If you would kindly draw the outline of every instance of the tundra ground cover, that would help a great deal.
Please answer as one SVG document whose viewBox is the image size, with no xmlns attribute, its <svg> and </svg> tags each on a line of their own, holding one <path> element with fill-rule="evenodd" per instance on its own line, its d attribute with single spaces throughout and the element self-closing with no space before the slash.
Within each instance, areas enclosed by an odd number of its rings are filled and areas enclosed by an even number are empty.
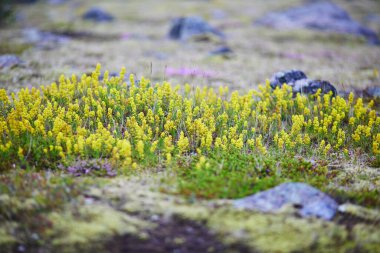
<svg viewBox="0 0 380 253">
<path fill-rule="evenodd" d="M 0 28 L 0 54 L 16 54 L 23 62 L 0 70 L 1 110 L 0 121 L 5 122 L 4 131 L 0 133 L 1 150 L 0 169 L 0 252 L 302 252 L 376 252 L 379 247 L 379 195 L 380 175 L 378 156 L 375 151 L 378 125 L 372 111 L 379 112 L 379 101 L 357 100 L 366 95 L 364 88 L 376 88 L 379 83 L 379 48 L 369 45 L 360 37 L 303 30 L 275 30 L 257 26 L 254 22 L 269 12 L 282 10 L 304 4 L 302 0 L 280 1 L 186 1 L 120 0 L 98 1 L 69 0 L 65 1 L 30 1 L 36 3 L 16 6 L 14 23 Z M 333 197 L 341 205 L 334 219 L 328 222 L 317 218 L 300 218 L 297 210 L 284 208 L 280 213 L 272 214 L 237 210 L 230 205 L 236 199 L 274 186 L 287 181 L 306 182 Z M 289 87 L 274 91 L 263 85 L 258 90 L 257 85 L 276 72 L 290 68 L 303 70 L 311 77 L 330 81 L 337 88 L 340 98 L 302 97 L 303 111 L 297 98 L 291 98 Z M 195 15 L 202 17 L 211 25 L 225 33 L 227 40 L 192 40 L 184 43 L 167 39 L 172 18 Z M 374 0 L 351 1 L 335 0 L 355 20 L 379 32 L 378 16 L 380 5 Z M 94 5 L 114 16 L 114 21 L 100 24 L 82 19 L 82 15 Z M 232 54 L 227 56 L 212 53 L 223 47 L 231 48 Z M 98 61 L 109 71 L 108 80 L 100 69 L 92 73 Z M 117 73 L 120 66 L 127 66 L 123 79 Z M 362 108 L 363 115 L 356 119 L 355 108 Z M 245 107 L 251 111 L 245 119 L 249 125 L 244 124 Z M 186 101 L 191 104 L 191 114 L 187 112 Z M 37 88 L 55 81 L 56 85 Z M 292 129 L 299 120 L 300 130 Z M 149 119 L 149 108 L 154 115 L 153 120 Z M 142 75 L 150 79 L 137 81 Z M 177 88 L 167 83 L 182 85 Z"/>
<path fill-rule="evenodd" d="M 6 171 L 16 168 L 39 170 L 53 169 L 70 171 L 82 161 L 98 160 L 98 170 L 113 171 L 117 174 L 129 174 L 143 169 L 158 168 L 175 171 L 179 176 L 179 193 L 192 194 L 208 198 L 236 198 L 276 185 L 284 181 L 303 181 L 322 188 L 338 177 L 339 172 L 328 166 L 333 161 L 349 162 L 355 164 L 364 164 L 377 167 L 380 161 L 380 118 L 376 113 L 373 100 L 365 104 L 361 98 L 355 99 L 352 92 L 347 100 L 338 96 L 316 94 L 308 97 L 298 94 L 294 99 L 291 87 L 285 86 L 272 90 L 268 84 L 259 86 L 259 90 L 253 90 L 241 95 L 237 92 L 229 92 L 227 87 L 221 87 L 218 92 L 211 88 L 196 88 L 189 85 L 172 87 L 169 83 L 155 84 L 144 78 L 137 82 L 132 74 L 126 82 L 124 67 L 117 77 L 109 78 L 107 70 L 102 80 L 98 80 L 101 74 L 100 64 L 91 75 L 67 78 L 62 75 L 59 82 L 39 88 L 23 89 L 16 94 L 7 95 L 5 90 L 1 90 L 0 146 L 1 170 Z M 367 197 L 358 202 L 377 206 L 376 190 L 371 190 Z M 349 191 L 344 196 L 349 197 Z"/>
<path fill-rule="evenodd" d="M 142 247 L 147 233 L 154 237 L 167 229 L 182 229 L 175 220 L 173 224 L 148 222 L 150 215 L 157 216 L 168 212 L 160 209 L 160 205 L 173 205 L 170 209 L 174 216 L 203 233 L 208 230 L 200 225 L 207 219 L 207 226 L 224 238 L 223 234 L 229 235 L 234 227 L 220 222 L 226 219 L 225 215 L 203 206 L 185 206 L 195 199 L 226 199 L 243 197 L 288 181 L 305 182 L 327 192 L 342 203 L 349 201 L 354 203 L 376 208 L 380 206 L 376 185 L 378 174 L 364 173 L 355 175 L 370 184 L 358 189 L 351 186 L 353 177 L 343 169 L 345 163 L 355 167 L 379 166 L 380 120 L 373 101 L 366 103 L 361 98 L 355 99 L 352 93 L 345 99 L 331 94 L 306 96 L 298 94 L 294 97 L 290 86 L 285 86 L 272 90 L 268 83 L 242 95 L 225 87 L 215 91 L 211 88 L 201 88 L 188 85 L 172 87 L 169 83 L 155 84 L 144 78 L 138 80 L 132 75 L 126 80 L 124 67 L 118 76 L 109 78 L 108 71 L 100 80 L 101 70 L 99 65 L 91 75 L 61 77 L 59 82 L 38 88 L 26 88 L 10 94 L 0 89 L 0 144 L 1 230 L 3 248 L 10 252 L 18 252 L 16 245 L 30 249 L 52 250 L 62 247 L 68 252 L 109 249 L 112 237 L 126 235 L 119 240 L 134 241 L 135 248 Z M 117 175 L 122 178 L 149 173 L 143 180 L 151 180 L 161 173 L 160 183 L 149 184 L 164 195 L 150 196 L 148 188 L 143 194 L 145 201 L 139 200 L 134 184 L 119 188 L 126 183 L 106 178 Z M 234 248 L 250 244 L 239 238 L 229 239 L 222 244 Z M 346 238 L 347 232 L 338 223 L 345 222 L 345 217 L 339 217 L 329 225 L 339 228 L 339 237 Z M 363 220 L 349 222 L 358 227 L 368 223 L 367 229 L 376 229 L 376 221 Z M 166 204 L 169 195 L 185 196 L 184 206 L 177 206 L 178 199 Z M 256 241 L 251 247 L 275 251 L 268 243 Z M 298 223 L 295 219 L 292 224 L 278 225 L 276 231 L 287 231 Z M 253 217 L 254 222 L 271 222 L 272 218 L 258 215 Z M 252 231 L 252 236 L 261 238 L 266 229 Z M 361 242 L 358 232 L 350 230 L 349 234 Z M 364 244 L 369 248 L 376 247 L 377 240 Z M 240 228 L 251 229 L 252 224 L 242 223 Z M 315 243 L 309 240 L 303 247 L 311 247 Z M 313 221 L 309 226 L 325 226 Z M 300 245 L 287 245 L 284 251 Z M 335 247 L 352 247 L 343 243 Z"/>
</svg>

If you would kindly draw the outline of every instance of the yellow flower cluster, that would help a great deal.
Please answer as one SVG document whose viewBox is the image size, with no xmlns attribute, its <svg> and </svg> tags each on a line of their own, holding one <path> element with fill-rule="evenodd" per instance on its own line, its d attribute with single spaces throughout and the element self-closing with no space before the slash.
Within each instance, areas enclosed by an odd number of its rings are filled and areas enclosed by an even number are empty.
<svg viewBox="0 0 380 253">
<path fill-rule="evenodd" d="M 285 85 L 272 91 L 268 83 L 257 90 L 250 91 L 243 95 L 233 92 L 228 96 L 228 88 L 221 87 L 217 93 L 210 87 L 191 89 L 190 85 L 185 85 L 183 92 L 179 86 L 173 87 L 168 83 L 154 84 L 143 78 L 137 83 L 131 74 L 128 83 L 124 82 L 125 68 L 121 70 L 119 77 L 110 77 L 106 71 L 103 80 L 99 80 L 100 72 L 100 64 L 91 75 L 84 75 L 80 78 L 73 76 L 69 78 L 62 76 L 57 83 L 37 89 L 22 89 L 16 94 L 7 95 L 5 89 L 0 91 L 0 169 L 7 169 L 10 164 L 24 159 L 31 165 L 45 164 L 53 161 L 68 162 L 78 158 L 106 158 L 123 165 L 135 167 L 148 156 L 155 156 L 167 162 L 172 160 L 173 155 L 184 155 L 195 152 L 202 156 L 217 150 L 227 151 L 232 149 L 247 152 L 257 152 L 265 154 L 270 149 L 285 151 L 312 152 L 328 155 L 341 150 L 359 148 L 369 155 L 380 155 L 380 119 L 372 108 L 373 102 L 367 105 L 360 98 L 355 101 L 353 94 L 346 100 L 338 96 L 333 98 L 329 94 L 307 98 L 298 94 L 296 98 L 292 97 L 291 87 Z M 202 158 L 198 167 L 202 167 L 205 162 Z"/>
</svg>

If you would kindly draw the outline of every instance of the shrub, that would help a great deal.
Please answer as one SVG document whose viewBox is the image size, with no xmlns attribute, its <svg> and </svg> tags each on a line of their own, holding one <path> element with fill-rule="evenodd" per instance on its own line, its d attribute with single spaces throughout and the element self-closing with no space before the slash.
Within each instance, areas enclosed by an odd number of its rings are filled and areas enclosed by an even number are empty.
<svg viewBox="0 0 380 253">
<path fill-rule="evenodd" d="M 221 87 L 218 93 L 211 88 L 196 88 L 193 92 L 189 84 L 181 91 L 179 86 L 173 88 L 168 82 L 153 85 L 143 77 L 137 86 L 132 75 L 130 77 L 131 86 L 124 82 L 125 68 L 121 71 L 120 76 L 109 78 L 107 72 L 99 82 L 100 66 L 90 76 L 84 75 L 79 79 L 75 76 L 69 78 L 61 77 L 58 84 L 54 83 L 45 87 L 20 90 L 17 94 L 7 95 L 5 90 L 0 90 L 0 170 L 10 169 L 12 164 L 40 168 L 56 167 L 58 163 L 68 164 L 77 159 L 90 159 L 105 158 L 121 167 L 135 168 L 141 166 L 160 164 L 168 164 L 179 156 L 187 156 L 193 154 L 207 158 L 208 154 L 216 150 L 227 152 L 234 150 L 247 154 L 266 154 L 269 148 L 285 154 L 314 155 L 330 158 L 354 155 L 362 155 L 378 161 L 380 153 L 380 119 L 372 108 L 374 102 L 364 105 L 361 97 L 355 101 L 352 93 L 347 101 L 339 96 L 332 99 L 330 95 L 306 97 L 299 95 L 293 100 L 291 87 L 285 85 L 280 89 L 272 90 L 269 85 L 259 87 L 258 91 L 252 90 L 243 95 L 233 92 L 228 97 L 228 88 Z M 196 164 L 195 167 L 200 167 L 204 164 Z"/>
</svg>

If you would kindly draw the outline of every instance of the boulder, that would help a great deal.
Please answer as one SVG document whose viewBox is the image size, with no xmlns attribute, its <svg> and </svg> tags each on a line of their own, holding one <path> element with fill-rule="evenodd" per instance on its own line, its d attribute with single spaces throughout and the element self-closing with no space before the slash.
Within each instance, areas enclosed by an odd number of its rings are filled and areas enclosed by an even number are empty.
<svg viewBox="0 0 380 253">
<path fill-rule="evenodd" d="M 222 32 L 208 24 L 207 22 L 200 17 L 196 16 L 191 17 L 182 17 L 174 19 L 171 26 L 169 33 L 169 38 L 175 40 L 187 40 L 193 37 L 202 37 L 210 35 L 214 35 L 224 40 L 225 36 Z"/>
<path fill-rule="evenodd" d="M 109 22 L 114 20 L 114 17 L 110 14 L 100 8 L 96 7 L 93 7 L 83 14 L 83 19 L 88 20 L 95 22 Z"/>
<path fill-rule="evenodd" d="M 298 214 L 303 217 L 318 217 L 327 220 L 331 220 L 336 214 L 338 207 L 336 201 L 324 193 L 315 188 L 304 183 L 284 183 L 269 190 L 257 193 L 251 196 L 236 200 L 233 202 L 233 206 L 240 209 L 252 210 L 267 213 L 273 213 L 278 212 L 283 208 L 290 205 L 296 208 Z"/>
<path fill-rule="evenodd" d="M 311 2 L 301 6 L 288 9 L 284 11 L 273 12 L 266 15 L 255 22 L 256 24 L 280 29 L 287 29 L 304 28 L 322 31 L 349 34 L 365 37 L 369 43 L 379 45 L 380 41 L 375 32 L 352 19 L 346 11 L 337 5 L 328 1 L 311 1 Z"/>
</svg>

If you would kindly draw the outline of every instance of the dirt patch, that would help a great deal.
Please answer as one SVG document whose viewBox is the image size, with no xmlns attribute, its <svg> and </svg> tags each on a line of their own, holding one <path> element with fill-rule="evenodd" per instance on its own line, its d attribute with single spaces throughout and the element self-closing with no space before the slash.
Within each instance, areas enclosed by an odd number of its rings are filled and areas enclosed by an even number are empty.
<svg viewBox="0 0 380 253">
<path fill-rule="evenodd" d="M 151 253 L 180 252 L 180 253 L 203 252 L 240 252 L 244 253 L 253 252 L 243 245 L 223 245 L 214 234 L 201 224 L 196 222 L 187 220 L 178 217 L 174 217 L 169 221 L 159 221 L 159 225 L 156 229 L 148 231 L 148 239 L 143 239 L 128 235 L 115 238 L 107 244 L 107 250 L 112 253 L 124 253 L 128 252 Z"/>
<path fill-rule="evenodd" d="M 344 225 L 350 232 L 354 226 L 358 224 L 362 224 L 378 226 L 380 223 L 379 221 L 374 221 L 361 218 L 350 214 L 342 213 L 338 213 L 334 219 L 334 222 L 340 225 Z"/>
</svg>

